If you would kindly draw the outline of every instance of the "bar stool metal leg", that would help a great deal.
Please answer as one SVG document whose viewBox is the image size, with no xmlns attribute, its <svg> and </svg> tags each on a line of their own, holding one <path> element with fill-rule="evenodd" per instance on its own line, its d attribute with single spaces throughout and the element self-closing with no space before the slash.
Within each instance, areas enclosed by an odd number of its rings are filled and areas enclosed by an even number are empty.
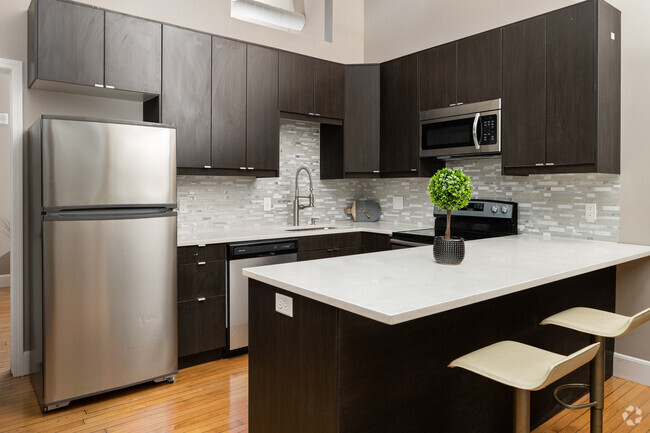
<svg viewBox="0 0 650 433">
<path fill-rule="evenodd" d="M 514 402 L 514 433 L 530 433 L 530 391 L 516 388 L 514 388 L 515 395 Z"/>
<path fill-rule="evenodd" d="M 591 362 L 590 371 L 590 400 L 597 403 L 590 410 L 591 419 L 590 423 L 591 433 L 603 433 L 603 427 L 604 392 L 605 374 L 605 337 L 591 335 L 591 343 L 601 343 L 596 355 Z"/>
</svg>

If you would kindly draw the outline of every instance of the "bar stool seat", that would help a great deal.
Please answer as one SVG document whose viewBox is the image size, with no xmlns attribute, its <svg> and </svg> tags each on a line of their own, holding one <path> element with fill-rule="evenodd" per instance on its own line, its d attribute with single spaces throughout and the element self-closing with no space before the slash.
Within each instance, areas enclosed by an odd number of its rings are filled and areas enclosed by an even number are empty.
<svg viewBox="0 0 650 433">
<path fill-rule="evenodd" d="M 612 338 L 621 336 L 650 320 L 650 308 L 647 309 L 631 317 L 605 311 L 582 307 L 576 307 L 560 312 L 545 319 L 540 323 L 543 325 L 555 325 L 571 329 L 588 334 Z"/>
<path fill-rule="evenodd" d="M 596 355 L 600 346 L 598 342 L 567 356 L 558 354 L 524 344 L 512 341 L 502 341 L 459 357 L 450 363 L 449 367 L 460 367 L 485 377 L 515 388 L 515 412 L 514 429 L 515 433 L 528 433 L 530 429 L 530 392 L 541 389 L 587 363 Z"/>
<path fill-rule="evenodd" d="M 590 365 L 590 383 L 566 385 L 556 388 L 553 395 L 561 405 L 569 409 L 581 408 L 585 405 L 573 406 L 561 400 L 557 394 L 559 390 L 573 387 L 589 388 L 590 396 L 590 433 L 603 433 L 603 424 L 605 369 L 605 338 L 616 338 L 629 332 L 650 320 L 650 308 L 643 311 L 631 317 L 590 308 L 576 307 L 555 314 L 543 320 L 541 325 L 554 325 L 570 329 L 591 335 L 591 343 L 601 343 L 600 348 Z"/>
</svg>

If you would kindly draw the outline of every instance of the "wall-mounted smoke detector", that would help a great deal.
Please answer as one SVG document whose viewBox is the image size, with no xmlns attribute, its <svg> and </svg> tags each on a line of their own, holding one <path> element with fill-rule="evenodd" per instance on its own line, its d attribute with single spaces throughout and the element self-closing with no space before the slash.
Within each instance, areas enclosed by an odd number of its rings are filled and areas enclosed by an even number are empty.
<svg viewBox="0 0 650 433">
<path fill-rule="evenodd" d="M 287 1 L 282 2 L 279 0 L 266 0 L 266 2 L 251 0 L 231 0 L 231 17 L 241 20 L 254 23 L 287 30 L 294 30 L 299 31 L 303 29 L 306 20 L 304 14 L 296 11 L 277 6 L 271 3 L 287 3 Z M 293 5 L 290 0 L 287 5 Z"/>
</svg>

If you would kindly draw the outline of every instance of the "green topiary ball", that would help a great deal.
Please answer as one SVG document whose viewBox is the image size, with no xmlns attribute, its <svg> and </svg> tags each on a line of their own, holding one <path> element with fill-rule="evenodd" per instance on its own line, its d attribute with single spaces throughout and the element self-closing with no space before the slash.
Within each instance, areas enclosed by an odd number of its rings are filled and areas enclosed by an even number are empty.
<svg viewBox="0 0 650 433">
<path fill-rule="evenodd" d="M 444 168 L 437 171 L 431 178 L 428 185 L 428 192 L 430 200 L 440 209 L 446 211 L 460 209 L 467 206 L 472 196 L 473 188 L 470 178 L 463 173 L 461 169 L 454 170 L 449 168 Z"/>
</svg>

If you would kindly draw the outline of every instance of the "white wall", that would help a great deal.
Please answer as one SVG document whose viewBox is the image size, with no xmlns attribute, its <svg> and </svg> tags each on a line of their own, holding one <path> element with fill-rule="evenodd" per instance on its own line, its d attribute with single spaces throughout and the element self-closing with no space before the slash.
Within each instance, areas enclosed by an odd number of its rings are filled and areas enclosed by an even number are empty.
<svg viewBox="0 0 650 433">
<path fill-rule="evenodd" d="M 572 0 L 523 1 L 519 0 L 404 0 L 397 2 L 390 0 L 367 0 L 365 6 L 365 62 L 382 61 L 404 55 L 576 3 Z M 650 144 L 647 132 L 647 102 L 650 98 L 650 82 L 647 77 L 650 66 L 650 33 L 647 26 L 650 21 L 650 2 L 635 0 L 609 0 L 622 14 L 622 155 L 620 201 L 620 242 L 650 245 L 650 177 L 647 173 L 650 162 Z M 650 306 L 650 259 L 619 267 L 617 285 L 617 310 L 622 314 L 632 314 Z M 650 324 L 617 340 L 616 352 L 650 361 Z"/>
</svg>

